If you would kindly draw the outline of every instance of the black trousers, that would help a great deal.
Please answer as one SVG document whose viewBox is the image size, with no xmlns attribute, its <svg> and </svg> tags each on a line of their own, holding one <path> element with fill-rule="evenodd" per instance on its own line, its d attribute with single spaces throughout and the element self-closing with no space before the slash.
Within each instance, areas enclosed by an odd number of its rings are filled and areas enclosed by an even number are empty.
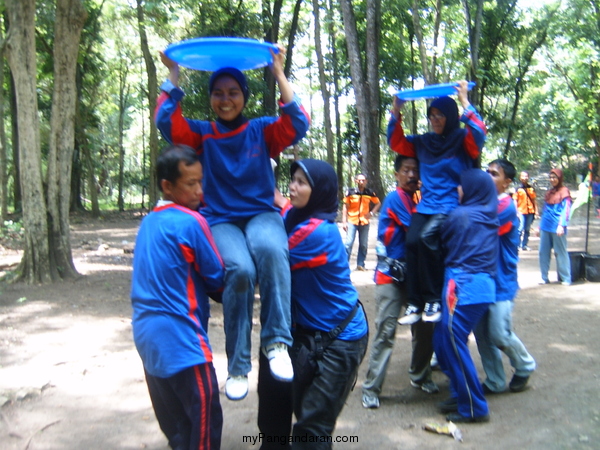
<svg viewBox="0 0 600 450">
<path fill-rule="evenodd" d="M 312 450 L 329 449 L 333 446 L 331 442 L 311 442 L 311 437 L 321 438 L 331 436 L 334 430 L 337 419 L 342 410 L 348 396 L 356 381 L 358 369 L 366 352 L 368 341 L 368 333 L 360 339 L 355 341 L 344 341 L 336 339 L 324 350 L 323 357 L 319 362 L 319 372 L 307 386 L 300 386 L 294 380 L 294 411 L 297 421 L 293 427 L 293 438 L 292 449 L 308 449 Z"/>
<path fill-rule="evenodd" d="M 219 388 L 213 363 L 205 363 L 188 368 L 168 378 L 155 377 L 145 372 L 146 379 L 152 404 L 161 429 L 168 439 L 170 447 L 174 450 L 220 449 L 223 420 L 223 416 L 219 398 Z"/>
<path fill-rule="evenodd" d="M 418 307 L 422 310 L 426 302 L 441 302 L 444 279 L 444 262 L 441 244 L 441 228 L 447 217 L 445 214 L 428 215 L 415 213 L 412 217 L 410 226 L 406 238 L 406 250 L 408 303 Z"/>
<path fill-rule="evenodd" d="M 269 363 L 267 358 L 261 351 L 259 356 L 258 393 L 258 427 L 261 434 L 261 450 L 278 450 L 290 448 L 289 439 L 292 429 L 292 416 L 293 412 L 292 397 L 292 383 L 279 381 L 274 378 L 271 373 Z"/>
</svg>

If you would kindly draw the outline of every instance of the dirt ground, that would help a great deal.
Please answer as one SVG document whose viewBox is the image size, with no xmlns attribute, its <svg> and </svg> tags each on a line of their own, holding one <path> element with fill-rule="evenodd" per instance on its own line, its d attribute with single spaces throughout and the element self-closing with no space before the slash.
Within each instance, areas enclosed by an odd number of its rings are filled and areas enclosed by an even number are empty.
<svg viewBox="0 0 600 450">
<path fill-rule="evenodd" d="M 0 284 L 0 449 L 167 449 L 167 443 L 156 422 L 145 385 L 141 362 L 132 343 L 129 296 L 132 256 L 122 249 L 131 247 L 141 217 L 132 214 L 93 222 L 79 220 L 71 227 L 76 268 L 83 276 L 76 281 L 42 286 Z M 462 425 L 463 443 L 421 429 L 427 423 L 444 423 L 444 416 L 438 413 L 435 404 L 447 396 L 448 382 L 440 371 L 433 372 L 442 392 L 431 396 L 411 387 L 407 374 L 411 341 L 407 327 L 398 330 L 394 354 L 378 410 L 365 410 L 360 403 L 360 387 L 366 371 L 367 355 L 359 372 L 358 383 L 338 421 L 335 435 L 341 440 L 358 439 L 358 443 L 335 443 L 336 449 L 427 449 L 450 448 L 475 449 L 596 449 L 600 448 L 600 305 L 599 284 L 580 280 L 568 288 L 555 283 L 538 287 L 537 237 L 531 239 L 532 252 L 522 252 L 519 270 L 521 289 L 515 306 L 515 330 L 539 364 L 527 391 L 517 394 L 508 393 L 489 397 L 491 420 L 488 424 Z M 256 367 L 250 375 L 251 392 L 245 400 L 236 403 L 226 399 L 223 389 L 226 373 L 222 311 L 219 304 L 213 303 L 209 334 L 214 352 L 224 411 L 223 449 L 251 449 L 260 447 L 243 441 L 243 436 L 257 437 L 256 414 Z M 373 283 L 375 222 L 371 229 L 371 243 L 366 272 L 352 272 L 373 328 L 375 303 Z M 569 230 L 569 249 L 579 251 L 585 248 L 585 224 L 580 218 Z M 600 254 L 600 220 L 592 219 L 588 250 L 590 254 Z M 0 273 L 20 260 L 20 252 L 0 246 Z M 258 323 L 255 318 L 253 349 L 258 349 Z M 474 358 L 482 375 L 479 358 L 473 345 Z M 508 377 L 512 376 L 510 365 L 505 361 Z"/>
</svg>

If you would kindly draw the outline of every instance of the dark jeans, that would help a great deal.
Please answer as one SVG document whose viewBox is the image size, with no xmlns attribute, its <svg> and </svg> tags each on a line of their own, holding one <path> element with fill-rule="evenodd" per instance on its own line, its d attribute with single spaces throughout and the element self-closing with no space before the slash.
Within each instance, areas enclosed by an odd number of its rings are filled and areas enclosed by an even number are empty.
<svg viewBox="0 0 600 450">
<path fill-rule="evenodd" d="M 297 421 L 294 425 L 292 449 L 306 449 L 315 450 L 332 448 L 332 442 L 301 442 L 310 441 L 312 436 L 321 438 L 331 436 L 334 430 L 336 422 L 348 396 L 356 381 L 358 369 L 367 349 L 368 339 L 368 334 L 358 340 L 350 341 L 334 340 L 323 353 L 323 357 L 319 363 L 319 372 L 307 386 L 300 386 L 294 380 L 294 411 Z"/>
<path fill-rule="evenodd" d="M 523 221 L 522 226 L 521 243 L 520 247 L 522 248 L 527 247 L 530 234 L 530 229 L 536 214 L 525 214 L 521 216 Z"/>
<path fill-rule="evenodd" d="M 447 216 L 443 214 L 427 215 L 416 213 L 412 216 L 411 223 L 406 238 L 406 250 L 408 303 L 418 307 L 422 310 L 426 302 L 440 302 L 441 298 L 444 279 L 444 263 L 441 245 L 441 227 L 445 221 Z"/>
<path fill-rule="evenodd" d="M 169 445 L 173 450 L 208 449 L 219 449 L 221 444 L 221 438 L 223 418 L 219 397 L 219 388 L 214 368 L 212 363 L 206 363 L 187 368 L 168 378 L 161 378 L 145 373 L 147 383 L 152 404 L 161 429 L 169 441 Z"/>
<path fill-rule="evenodd" d="M 282 442 L 289 442 L 289 437 L 291 433 L 293 408 L 292 401 L 292 383 L 278 381 L 272 376 L 268 360 L 261 350 L 259 360 L 258 389 L 259 404 L 258 402 L 258 426 L 262 437 L 261 450 L 269 450 L 290 449 L 290 444 L 282 444 Z"/>
</svg>

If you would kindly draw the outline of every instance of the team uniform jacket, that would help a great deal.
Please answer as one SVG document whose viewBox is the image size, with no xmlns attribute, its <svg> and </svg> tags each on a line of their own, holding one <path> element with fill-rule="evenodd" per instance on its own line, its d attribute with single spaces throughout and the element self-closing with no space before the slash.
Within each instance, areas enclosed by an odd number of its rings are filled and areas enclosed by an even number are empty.
<svg viewBox="0 0 600 450">
<path fill-rule="evenodd" d="M 503 194 L 499 196 L 498 217 L 500 224 L 498 232 L 499 236 L 499 250 L 496 280 L 496 297 L 497 301 L 513 300 L 519 288 L 518 283 L 517 271 L 518 255 L 518 248 L 520 240 L 519 225 L 519 220 L 513 199 L 508 194 Z"/>
<path fill-rule="evenodd" d="M 530 186 L 526 188 L 524 186 L 520 186 L 516 191 L 513 196 L 514 199 L 517 203 L 517 209 L 519 213 L 524 215 L 529 214 L 535 214 L 536 210 L 535 204 L 536 194 L 534 188 Z"/>
<path fill-rule="evenodd" d="M 404 260 L 406 251 L 405 247 L 406 233 L 410 225 L 412 215 L 415 209 L 415 205 L 412 196 L 398 186 L 395 191 L 391 192 L 385 199 L 380 210 L 378 232 L 377 239 L 385 245 L 387 257 L 400 260 Z M 379 270 L 379 264 L 375 272 L 375 284 L 388 284 L 393 283 L 393 279 L 386 273 Z"/>
<path fill-rule="evenodd" d="M 276 211 L 273 205 L 275 181 L 270 159 L 276 157 L 287 147 L 293 145 L 305 136 L 309 126 L 309 119 L 297 96 L 289 104 L 281 105 L 281 115 L 277 117 L 263 117 L 250 120 L 235 130 L 231 130 L 217 122 L 186 119 L 182 114 L 180 101 L 184 93 L 167 81 L 160 88 L 164 90 L 159 97 L 155 114 L 155 121 L 164 138 L 170 143 L 187 145 L 195 149 L 203 166 L 204 177 L 203 182 L 205 207 L 201 210 L 211 226 L 223 222 L 233 222 L 250 218 L 263 212 Z"/>
<path fill-rule="evenodd" d="M 292 321 L 306 329 L 328 332 L 343 322 L 350 313 L 358 301 L 358 294 L 350 280 L 350 272 L 345 249 L 337 225 L 328 221 L 313 218 L 296 226 L 289 235 L 289 246 L 292 281 Z M 362 307 L 358 309 L 354 317 L 337 339 L 348 341 L 358 340 L 369 331 Z"/>
<path fill-rule="evenodd" d="M 562 200 L 562 202 L 555 204 L 551 204 L 545 203 L 543 212 L 540 223 L 540 229 L 547 232 L 556 233 L 557 227 L 560 225 L 565 228 L 565 235 L 567 232 L 566 228 L 568 225 L 572 201 L 570 197 L 569 197 Z"/>
<path fill-rule="evenodd" d="M 142 222 L 136 240 L 131 295 L 133 310 L 133 331 L 135 343 L 147 372 L 156 377 L 167 378 L 186 368 L 213 361 L 207 333 L 209 306 L 207 292 L 218 292 L 222 288 L 224 267 L 212 238 L 208 224 L 200 214 L 177 204 L 161 202 Z"/>
<path fill-rule="evenodd" d="M 467 125 L 463 130 L 464 137 L 460 146 L 449 150 L 437 156 L 432 155 L 423 143 L 421 135 L 413 135 L 405 136 L 401 121 L 392 116 L 388 124 L 387 136 L 390 147 L 393 151 L 405 156 L 416 157 L 419 161 L 420 176 L 422 183 L 422 200 L 417 207 L 417 212 L 428 215 L 437 214 L 447 214 L 458 205 L 457 187 L 460 180 L 460 175 L 464 170 L 472 168 L 482 149 L 485 140 L 486 128 L 480 116 L 473 107 L 468 106 L 459 120 Z M 436 189 L 430 187 L 435 185 Z"/>
<path fill-rule="evenodd" d="M 348 222 L 354 225 L 366 225 L 370 222 L 365 216 L 371 209 L 371 204 L 377 205 L 380 202 L 375 192 L 366 187 L 362 193 L 356 188 L 350 188 L 342 202 L 346 203 L 348 218 Z"/>
</svg>

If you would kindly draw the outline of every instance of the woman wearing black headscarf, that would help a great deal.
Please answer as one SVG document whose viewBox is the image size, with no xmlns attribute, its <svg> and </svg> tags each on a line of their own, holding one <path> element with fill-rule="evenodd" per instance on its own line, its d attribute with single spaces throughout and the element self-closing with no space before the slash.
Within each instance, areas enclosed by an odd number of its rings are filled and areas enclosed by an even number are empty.
<svg viewBox="0 0 600 450">
<path fill-rule="evenodd" d="M 550 283 L 548 275 L 552 248 L 555 252 L 558 277 L 558 281 L 565 285 L 571 285 L 570 261 L 567 250 L 567 228 L 570 216 L 571 202 L 570 190 L 563 184 L 563 173 L 561 169 L 555 168 L 550 170 L 549 177 L 552 189 L 548 190 L 545 196 L 544 207 L 540 224 L 539 264 L 542 278 L 540 284 Z"/>
<path fill-rule="evenodd" d="M 496 187 L 490 175 L 478 169 L 471 169 L 461 173 L 461 188 L 463 193 L 461 204 L 449 214 L 442 231 L 442 241 L 445 252 L 444 302 L 442 308 L 442 321 L 436 325 L 434 336 L 434 347 L 441 368 L 450 378 L 451 398 L 440 404 L 442 411 L 449 413 L 447 419 L 453 422 L 487 422 L 489 418 L 488 408 L 468 346 L 468 337 L 475 326 L 488 310 L 489 304 L 495 302 L 495 277 L 498 255 L 498 225 L 497 211 L 498 205 Z"/>
<path fill-rule="evenodd" d="M 290 262 L 292 275 L 292 319 L 295 326 L 292 356 L 296 371 L 293 383 L 294 411 L 297 421 L 293 427 L 292 448 L 331 449 L 331 442 L 321 442 L 324 436 L 331 436 L 338 416 L 356 380 L 358 368 L 366 352 L 368 337 L 368 326 L 364 312 L 358 301 L 358 294 L 351 281 L 345 248 L 335 221 L 338 212 L 337 177 L 332 167 L 325 162 L 311 159 L 293 162 L 291 169 L 290 200 L 293 207 L 286 216 L 285 224 L 289 239 Z M 316 363 L 316 371 L 305 378 L 303 374 L 302 353 L 312 343 L 317 352 L 310 359 Z"/>
<path fill-rule="evenodd" d="M 408 325 L 421 319 L 428 322 L 435 322 L 441 319 L 440 306 L 444 272 L 442 254 L 440 250 L 440 229 L 446 217 L 458 204 L 456 189 L 461 172 L 474 167 L 485 140 L 486 128 L 481 118 L 468 99 L 468 83 L 462 80 L 456 89 L 458 97 L 464 109 L 463 116 L 459 116 L 458 107 L 454 99 L 447 97 L 439 97 L 432 102 L 426 113 L 433 131 L 420 135 L 405 136 L 401 121 L 400 109 L 405 102 L 395 97 L 392 116 L 388 125 L 388 143 L 394 152 L 411 157 L 416 157 L 419 161 L 422 186 L 422 200 L 417 206 L 417 212 L 413 216 L 406 240 L 408 306 L 404 317 L 400 319 L 399 324 Z M 465 128 L 460 128 L 460 121 L 466 124 Z"/>
</svg>

